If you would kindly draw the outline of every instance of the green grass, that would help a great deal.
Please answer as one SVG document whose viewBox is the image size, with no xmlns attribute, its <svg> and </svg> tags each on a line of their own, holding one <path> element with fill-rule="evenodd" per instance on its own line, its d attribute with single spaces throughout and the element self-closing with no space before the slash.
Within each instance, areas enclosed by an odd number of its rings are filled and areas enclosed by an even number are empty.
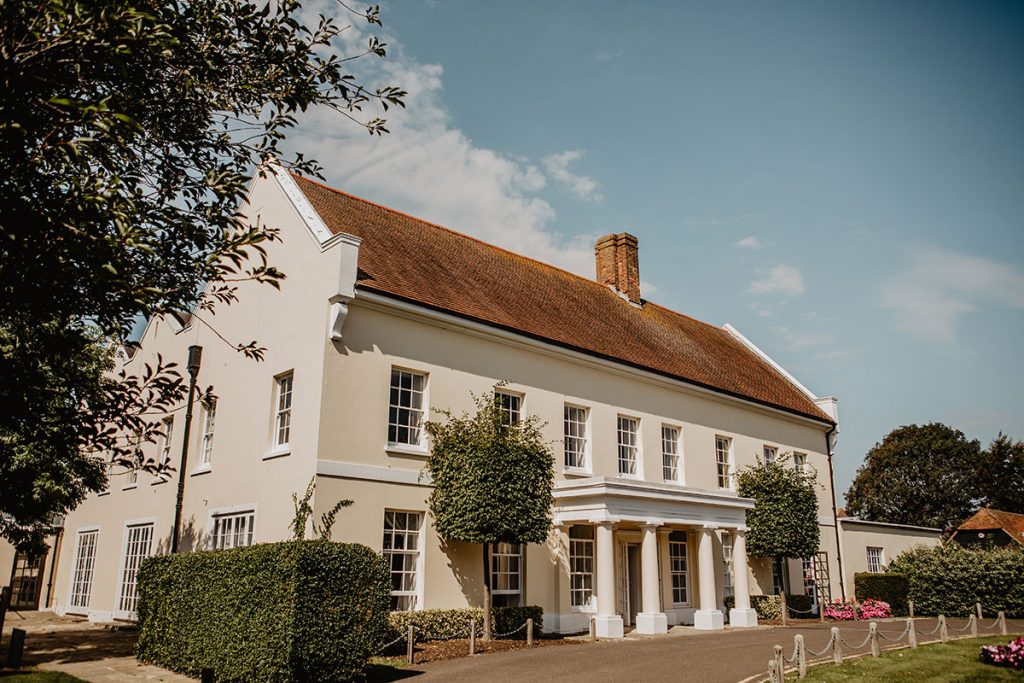
<svg viewBox="0 0 1024 683">
<path fill-rule="evenodd" d="M 938 644 L 924 645 L 915 650 L 905 649 L 884 653 L 876 659 L 869 656 L 851 660 L 837 667 L 831 664 L 825 664 L 809 667 L 805 681 L 843 682 L 850 681 L 926 681 L 930 683 L 972 683 L 1010 681 L 1021 683 L 1024 679 L 1024 674 L 1009 669 L 981 663 L 979 659 L 981 645 L 1006 644 L 1011 636 L 997 636 Z M 792 679 L 797 680 L 794 673 Z"/>
<path fill-rule="evenodd" d="M 27 671 L 21 672 L 9 671 L 7 672 L 0 672 L 0 679 L 3 679 L 4 683 L 86 683 L 84 680 L 64 673 L 44 671 Z"/>
</svg>

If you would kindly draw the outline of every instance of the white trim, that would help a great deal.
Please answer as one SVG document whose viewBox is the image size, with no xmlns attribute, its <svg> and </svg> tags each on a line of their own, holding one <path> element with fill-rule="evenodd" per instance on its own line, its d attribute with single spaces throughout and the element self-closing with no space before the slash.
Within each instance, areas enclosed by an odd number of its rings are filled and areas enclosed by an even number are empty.
<svg viewBox="0 0 1024 683">
<path fill-rule="evenodd" d="M 763 351 L 731 325 L 727 323 L 723 328 L 732 335 L 745 346 L 786 378 L 792 384 L 810 399 L 816 402 L 819 397 L 809 390 L 792 375 L 770 357 Z"/>
<path fill-rule="evenodd" d="M 267 451 L 261 456 L 262 460 L 268 460 L 291 455 L 291 449 L 290 444 L 285 444 L 282 446 L 277 446 Z"/>
<path fill-rule="evenodd" d="M 394 443 L 389 442 L 385 446 L 384 450 L 390 455 L 401 456 L 409 456 L 423 458 L 429 458 L 431 452 L 424 446 L 415 446 L 406 444 Z"/>
<path fill-rule="evenodd" d="M 334 236 L 286 170 L 278 162 L 272 162 L 268 167 L 280 187 L 313 237 L 321 246 Z"/>
<path fill-rule="evenodd" d="M 216 517 L 225 517 L 237 515 L 245 513 L 251 513 L 252 517 L 251 524 L 251 530 L 253 541 L 251 545 L 256 544 L 256 537 L 255 530 L 258 513 L 258 507 L 257 503 L 248 503 L 210 509 L 208 512 L 207 527 L 205 537 L 202 542 L 201 549 L 211 549 Z"/>
<path fill-rule="evenodd" d="M 331 460 L 318 459 L 316 469 L 316 475 L 321 476 L 419 486 L 432 486 L 432 481 L 429 473 L 413 470 L 384 467 Z"/>
<path fill-rule="evenodd" d="M 193 468 L 190 473 L 190 476 L 195 476 L 205 474 L 212 472 L 212 467 L 211 463 L 202 463 Z"/>
<path fill-rule="evenodd" d="M 640 369 L 621 363 L 563 347 L 553 343 L 537 340 L 524 335 L 473 321 L 451 314 L 435 311 L 424 306 L 410 303 L 382 294 L 361 290 L 358 297 L 352 301 L 350 305 L 359 305 L 393 314 L 397 312 L 408 318 L 428 322 L 444 329 L 456 328 L 460 331 L 489 339 L 502 341 L 508 344 L 564 359 L 569 359 L 584 365 L 614 372 L 731 405 L 738 405 L 825 431 L 832 426 L 821 420 L 699 386 L 685 380 L 672 378 L 652 371 Z"/>
<path fill-rule="evenodd" d="M 211 518 L 215 516 L 228 515 L 243 512 L 250 512 L 257 513 L 257 503 L 248 503 L 210 509 L 207 515 Z"/>
</svg>

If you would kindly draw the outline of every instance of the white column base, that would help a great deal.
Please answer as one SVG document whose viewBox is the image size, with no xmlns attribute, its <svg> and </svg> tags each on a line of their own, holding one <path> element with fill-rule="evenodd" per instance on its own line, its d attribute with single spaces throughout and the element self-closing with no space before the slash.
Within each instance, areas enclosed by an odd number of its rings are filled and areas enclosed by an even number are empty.
<svg viewBox="0 0 1024 683">
<path fill-rule="evenodd" d="M 642 634 L 662 634 L 667 633 L 668 628 L 667 619 L 667 614 L 658 612 L 660 613 L 638 613 L 636 619 L 636 632 Z"/>
<path fill-rule="evenodd" d="M 595 632 L 597 637 L 602 638 L 622 638 L 624 634 L 623 619 L 617 615 L 597 615 L 595 618 Z"/>
<path fill-rule="evenodd" d="M 757 616 L 754 609 L 746 609 L 734 608 L 729 611 L 730 626 L 744 628 L 754 627 L 758 625 Z"/>
<path fill-rule="evenodd" d="M 724 613 L 720 610 L 705 610 L 701 609 L 694 612 L 694 628 L 698 630 L 724 630 Z"/>
</svg>

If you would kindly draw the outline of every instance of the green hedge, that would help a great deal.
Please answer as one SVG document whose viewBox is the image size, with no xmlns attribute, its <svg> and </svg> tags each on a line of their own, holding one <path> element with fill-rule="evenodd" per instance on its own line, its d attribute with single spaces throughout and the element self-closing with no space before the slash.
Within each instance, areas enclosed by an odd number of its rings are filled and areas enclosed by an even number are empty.
<svg viewBox="0 0 1024 683">
<path fill-rule="evenodd" d="M 997 611 L 1004 611 L 1009 618 L 1024 618 L 1024 549 L 1019 546 L 965 548 L 953 542 L 945 546 L 916 548 L 900 555 L 889 566 L 889 572 L 907 574 L 909 581 L 909 598 L 915 602 L 915 614 L 963 616 L 973 611 L 976 602 L 982 603 L 984 614 L 994 616 Z"/>
<path fill-rule="evenodd" d="M 389 641 L 406 632 L 410 622 L 415 627 L 417 640 L 440 640 L 468 638 L 468 623 L 470 619 L 476 619 L 476 630 L 478 635 L 482 634 L 483 608 L 461 608 L 390 612 L 389 623 L 392 634 Z M 492 607 L 492 632 L 499 637 L 523 626 L 530 617 L 534 620 L 534 633 L 536 637 L 541 634 L 543 619 L 543 609 L 538 606 L 526 606 L 522 607 Z M 506 637 L 512 639 L 526 639 L 526 628 Z"/>
<path fill-rule="evenodd" d="M 873 599 L 883 601 L 890 605 L 893 616 L 907 616 L 909 612 L 908 598 L 909 594 L 909 577 L 905 574 L 889 572 L 885 573 L 864 573 L 855 573 L 854 580 L 856 601 L 861 602 L 867 599 Z"/>
<path fill-rule="evenodd" d="M 294 681 L 347 681 L 363 677 L 366 660 L 385 642 L 390 598 L 390 574 L 381 557 L 365 546 L 314 540 L 257 545 L 243 548 L 147 558 L 139 571 L 139 624 L 138 659 L 196 677 L 204 667 L 213 667 L 217 681 L 289 682 Z"/>
<path fill-rule="evenodd" d="M 751 606 L 754 610 L 759 620 L 765 621 L 772 620 L 777 620 L 781 618 L 781 598 L 777 595 L 750 595 Z M 735 599 L 732 595 L 724 598 L 725 609 L 729 610 L 735 607 Z"/>
</svg>

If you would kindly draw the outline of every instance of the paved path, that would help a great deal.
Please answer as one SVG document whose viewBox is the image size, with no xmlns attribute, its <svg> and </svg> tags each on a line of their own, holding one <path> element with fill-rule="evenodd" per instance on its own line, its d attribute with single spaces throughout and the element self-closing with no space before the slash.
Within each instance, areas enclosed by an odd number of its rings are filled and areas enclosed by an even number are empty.
<svg viewBox="0 0 1024 683">
<path fill-rule="evenodd" d="M 770 627 L 710 633 L 696 631 L 691 628 L 677 627 L 669 635 L 583 645 L 512 651 L 412 667 L 403 671 L 414 683 L 447 680 L 482 681 L 529 681 L 552 680 L 586 683 L 620 683 L 624 680 L 663 681 L 687 680 L 714 683 L 734 683 L 758 674 L 766 675 L 774 645 L 782 645 L 786 658 L 793 652 L 793 635 L 803 633 L 808 650 L 822 650 L 829 641 L 831 624 L 805 622 L 788 628 Z M 860 622 L 840 626 L 841 637 L 853 645 L 861 644 L 867 634 L 867 624 Z M 879 633 L 893 639 L 904 631 L 905 619 L 879 623 Z M 935 628 L 937 621 L 930 619 L 918 619 L 918 629 L 927 632 Z M 967 624 L 966 620 L 950 620 L 950 632 Z M 858 650 L 844 649 L 844 654 L 867 651 L 867 647 Z M 919 642 L 927 642 L 937 637 L 919 636 Z"/>
</svg>

